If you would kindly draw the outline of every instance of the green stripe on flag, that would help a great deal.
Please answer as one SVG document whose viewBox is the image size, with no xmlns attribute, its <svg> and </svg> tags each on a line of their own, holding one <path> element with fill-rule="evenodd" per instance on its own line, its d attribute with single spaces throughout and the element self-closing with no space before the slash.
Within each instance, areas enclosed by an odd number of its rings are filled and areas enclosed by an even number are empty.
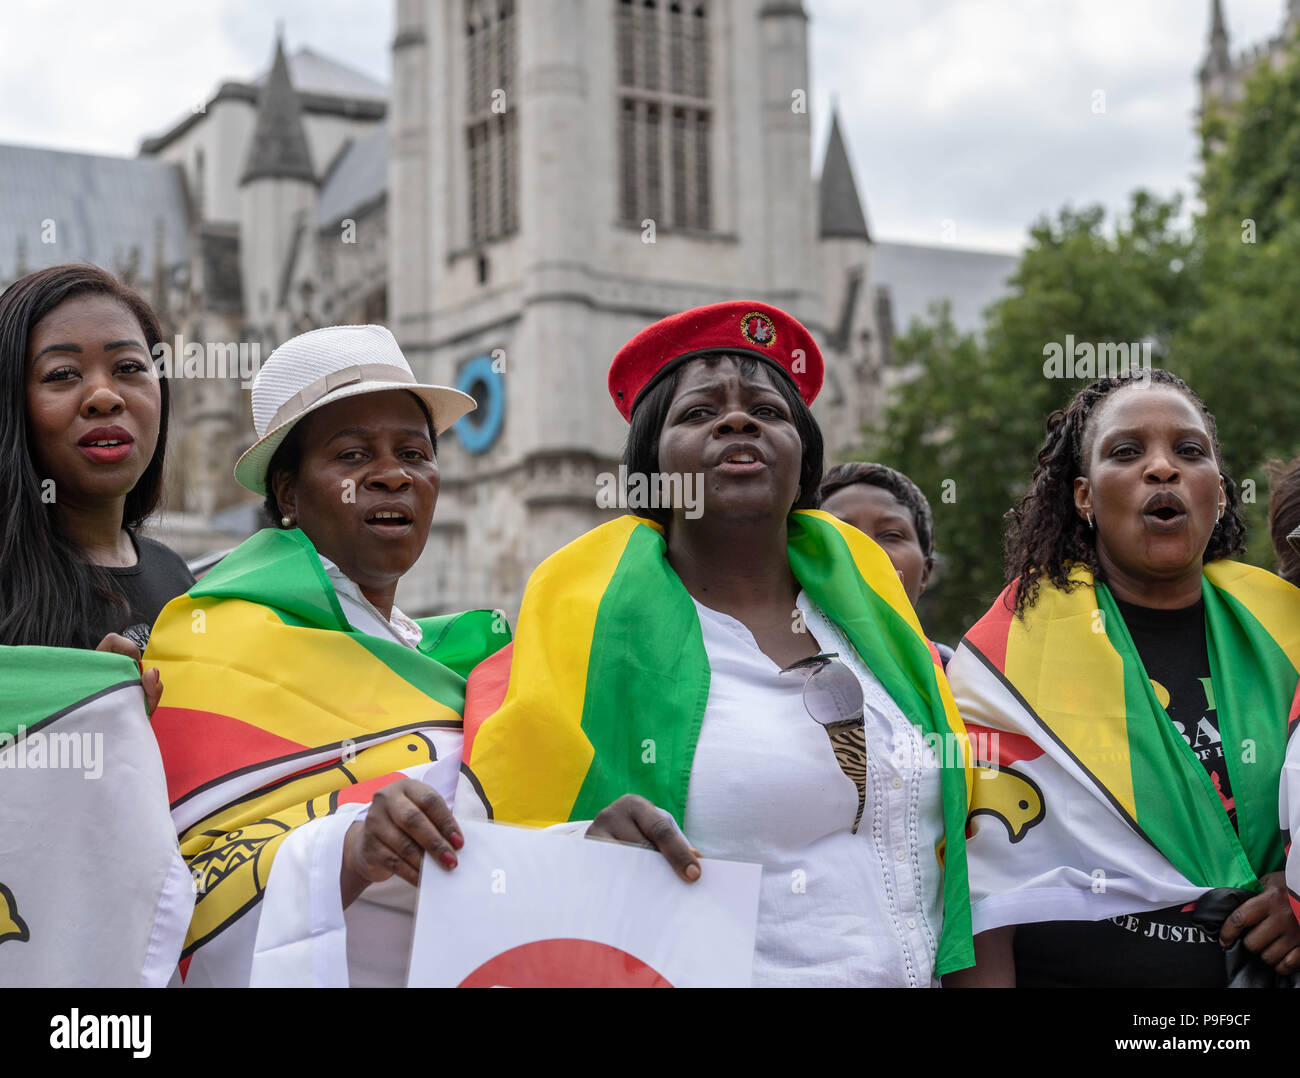
<svg viewBox="0 0 1300 1078">
<path fill-rule="evenodd" d="M 590 819 L 621 795 L 635 792 L 670 812 L 683 828 L 690 771 L 708 696 L 710 674 L 698 615 L 691 597 L 665 558 L 666 542 L 657 530 L 645 526 L 634 528 L 599 606 L 593 631 L 581 727 L 596 753 L 570 814 L 570 819 Z"/>
<path fill-rule="evenodd" d="M 139 669 L 134 661 L 120 654 L 77 649 L 25 647 L 0 647 L 0 734 L 12 739 L 21 730 L 32 731 L 47 720 L 65 713 L 91 698 L 124 684 L 139 683 Z"/>
<path fill-rule="evenodd" d="M 1210 650 L 1211 677 L 1215 692 L 1219 724 L 1232 795 L 1236 801 L 1239 838 L 1257 875 L 1282 870 L 1285 854 L 1277 811 L 1279 782 L 1286 749 L 1287 723 L 1298 673 L 1284 651 L 1238 598 L 1206 581 L 1202 584 L 1206 599 L 1207 630 L 1210 639 L 1228 641 L 1227 645 Z"/>
<path fill-rule="evenodd" d="M 1209 776 L 1160 703 L 1109 589 L 1099 583 L 1095 588 L 1098 607 L 1103 613 L 1106 637 L 1122 658 L 1128 747 L 1138 827 L 1168 861 L 1191 882 L 1200 886 L 1259 889 L 1259 884 Z M 1212 678 L 1220 643 L 1212 639 L 1209 646 Z M 1226 701 L 1219 694 L 1221 730 Z M 1203 592 L 1207 600 L 1207 626 L 1210 588 L 1203 580 Z"/>
<path fill-rule="evenodd" d="M 348 624 L 334 589 L 309 538 L 299 529 L 280 530 L 265 529 L 252 536 L 216 565 L 186 593 L 193 598 L 210 597 L 244 599 L 272 607 L 286 624 L 346 631 Z"/>
<path fill-rule="evenodd" d="M 937 734 L 945 833 L 944 918 L 935 969 L 941 974 L 973 965 L 970 905 L 965 847 L 967 799 L 964 759 L 957 767 L 946 767 L 950 729 L 937 682 L 933 656 L 923 639 L 863 578 L 841 533 L 832 525 L 811 515 L 792 514 L 789 520 L 789 554 L 792 571 L 809 597 L 847 636 L 861 658 L 909 720 L 924 734 Z"/>
</svg>

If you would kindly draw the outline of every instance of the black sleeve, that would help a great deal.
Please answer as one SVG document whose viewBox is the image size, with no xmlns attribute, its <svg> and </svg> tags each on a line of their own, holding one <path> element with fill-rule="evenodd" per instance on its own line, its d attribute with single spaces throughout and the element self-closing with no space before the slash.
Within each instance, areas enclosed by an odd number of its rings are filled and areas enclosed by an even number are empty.
<svg viewBox="0 0 1300 1078">
<path fill-rule="evenodd" d="M 115 590 L 125 600 L 126 608 L 104 603 L 100 638 L 110 632 L 117 632 L 128 637 L 143 650 L 152 627 L 163 607 L 175 597 L 186 592 L 196 581 L 181 557 L 162 543 L 140 536 L 134 536 L 139 556 L 138 564 L 128 569 L 108 571 Z"/>
</svg>

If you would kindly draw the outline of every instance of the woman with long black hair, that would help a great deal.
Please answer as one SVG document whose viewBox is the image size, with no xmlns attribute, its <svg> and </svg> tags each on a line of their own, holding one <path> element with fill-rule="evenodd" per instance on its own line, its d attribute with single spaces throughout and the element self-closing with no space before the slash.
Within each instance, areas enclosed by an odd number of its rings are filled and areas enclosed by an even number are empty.
<svg viewBox="0 0 1300 1078">
<path fill-rule="evenodd" d="M 140 676 L 140 650 L 161 607 L 193 582 L 177 554 L 134 533 L 161 496 L 167 426 L 168 386 L 155 366 L 153 348 L 162 338 L 157 320 L 145 301 L 105 272 L 91 265 L 61 265 L 27 275 L 0 294 L 0 623 L 0 862 L 4 867 L 0 912 L 20 944 L 0 964 L 0 987 L 162 985 L 171 977 L 192 911 L 194 887 L 175 838 L 161 758 L 149 718 L 162 692 L 157 671 Z"/>
<path fill-rule="evenodd" d="M 194 583 L 182 559 L 166 547 L 135 533 L 157 505 L 162 493 L 169 399 L 167 382 L 157 371 L 152 351 L 162 338 L 157 318 L 144 300 L 97 266 L 68 264 L 40 270 L 16 281 L 0 297 L 0 505 L 0 645 L 103 648 L 137 656 L 162 605 Z"/>
</svg>

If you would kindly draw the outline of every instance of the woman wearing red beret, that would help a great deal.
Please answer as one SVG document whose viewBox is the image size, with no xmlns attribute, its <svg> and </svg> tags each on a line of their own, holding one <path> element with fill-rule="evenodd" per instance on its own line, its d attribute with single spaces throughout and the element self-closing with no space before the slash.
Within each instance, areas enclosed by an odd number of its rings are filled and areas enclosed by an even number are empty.
<svg viewBox="0 0 1300 1078">
<path fill-rule="evenodd" d="M 623 461 L 629 476 L 666 495 L 647 509 L 603 525 L 553 555 L 529 578 L 514 644 L 474 672 L 467 691 L 465 763 L 456 811 L 470 816 L 477 801 L 492 819 L 540 826 L 592 819 L 587 835 L 655 844 L 687 882 L 700 877 L 699 856 L 763 863 L 754 978 L 756 986 L 924 986 L 972 962 L 963 826 L 969 798 L 961 727 L 943 675 L 885 553 L 862 533 L 815 509 L 823 461 L 822 437 L 808 407 L 822 384 L 823 359 L 805 327 L 777 308 L 746 301 L 694 309 L 647 327 L 616 355 L 608 378 L 612 398 L 631 426 Z M 683 504 L 682 490 L 702 491 L 702 501 Z"/>
</svg>

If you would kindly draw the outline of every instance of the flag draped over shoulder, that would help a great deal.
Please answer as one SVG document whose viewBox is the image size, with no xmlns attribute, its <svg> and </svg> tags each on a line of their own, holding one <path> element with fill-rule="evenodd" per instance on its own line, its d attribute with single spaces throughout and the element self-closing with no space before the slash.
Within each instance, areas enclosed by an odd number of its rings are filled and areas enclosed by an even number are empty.
<svg viewBox="0 0 1300 1078">
<path fill-rule="evenodd" d="M 1088 920 L 1158 909 L 1191 901 L 1210 887 L 1259 888 L 1258 877 L 1282 866 L 1283 842 L 1276 809 L 1289 713 L 1300 671 L 1300 591 L 1269 572 L 1224 559 L 1206 564 L 1202 584 L 1211 679 L 1239 831 L 1234 830 L 1210 777 L 1161 705 L 1109 590 L 1079 566 L 1071 574 L 1079 586 L 1067 592 L 1040 580 L 1037 602 L 1020 618 L 1013 616 L 1014 583 L 965 637 L 947 669 L 976 759 L 968 852 L 975 930 L 1050 920 Z"/>
<path fill-rule="evenodd" d="M 161 987 L 173 974 L 193 905 L 193 888 L 169 818 L 162 764 L 149 723 L 136 663 L 118 654 L 46 647 L 1 647 L 0 652 L 0 985 L 7 987 Z"/>
<path fill-rule="evenodd" d="M 248 539 L 183 596 L 168 604 L 156 624 L 143 662 L 160 669 L 165 693 L 153 721 L 164 761 L 173 820 L 199 893 L 181 964 L 187 984 L 247 984 L 262 902 L 277 852 L 302 824 L 331 818 L 342 806 L 367 804 L 378 789 L 437 759 L 460 753 L 465 673 L 509 639 L 508 627 L 488 610 L 422 620 L 423 639 L 418 651 L 352 630 L 311 542 L 300 530 L 265 530 Z M 336 912 L 340 918 L 337 859 L 332 867 Z"/>
<path fill-rule="evenodd" d="M 646 519 L 628 516 L 602 525 L 552 555 L 532 574 L 525 591 L 514 644 L 493 656 L 471 674 L 466 709 L 465 764 L 458 803 L 463 807 L 470 787 L 495 820 L 537 826 L 591 818 L 622 794 L 639 794 L 670 813 L 689 835 L 685 807 L 693 757 L 708 698 L 710 672 L 695 604 L 668 562 L 662 529 Z M 903 712 L 925 734 L 952 735 L 964 746 L 964 732 L 941 668 L 885 554 L 865 536 L 824 513 L 800 510 L 788 518 L 788 552 L 793 573 L 812 601 L 842 630 Z M 962 762 L 943 769 L 942 786 L 946 838 L 935 852 L 945 866 L 945 919 L 937 960 L 940 973 L 972 964 L 963 832 L 969 797 L 969 771 Z"/>
</svg>

